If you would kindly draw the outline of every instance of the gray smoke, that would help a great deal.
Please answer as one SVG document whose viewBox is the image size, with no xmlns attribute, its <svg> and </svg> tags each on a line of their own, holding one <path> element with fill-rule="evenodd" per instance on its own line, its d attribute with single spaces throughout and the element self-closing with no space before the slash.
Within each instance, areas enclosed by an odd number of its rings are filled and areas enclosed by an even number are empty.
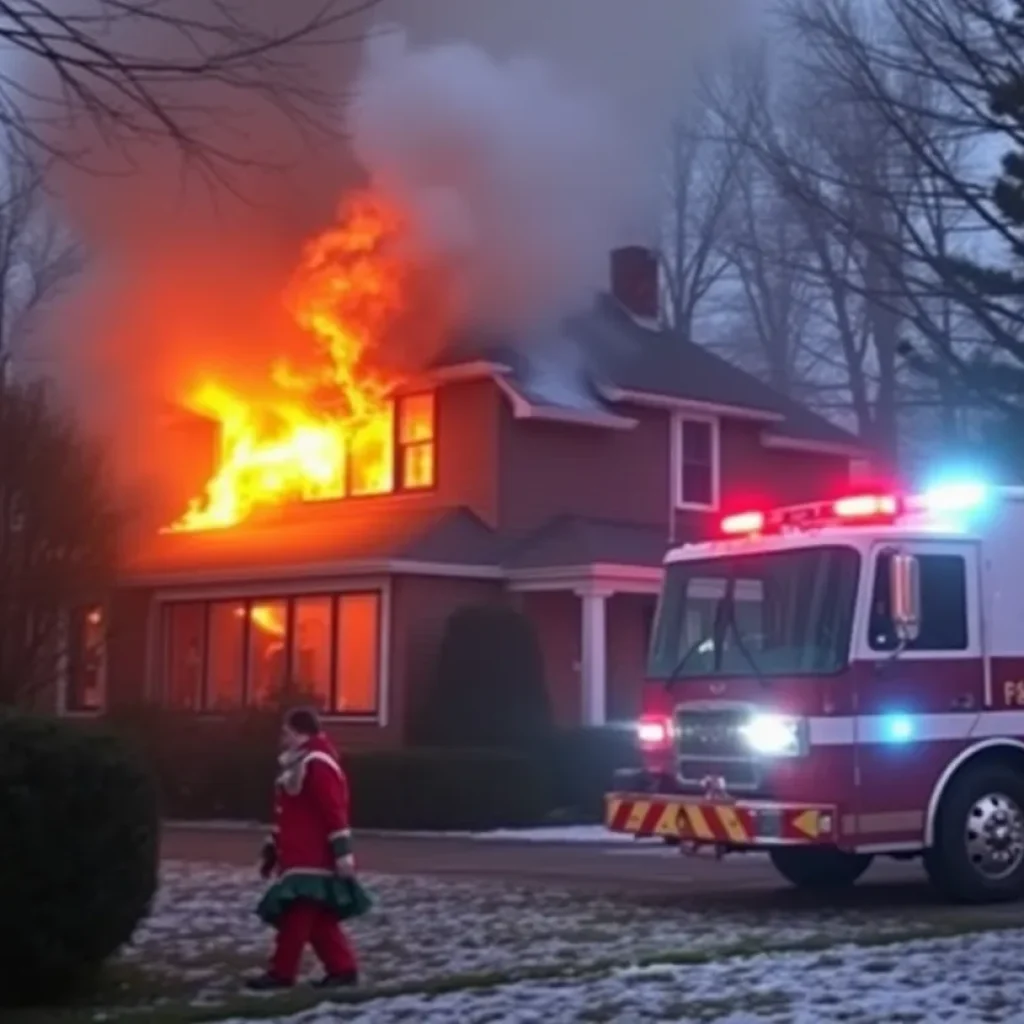
<svg viewBox="0 0 1024 1024">
<path fill-rule="evenodd" d="M 521 333 L 579 307 L 605 281 L 608 250 L 627 241 L 655 241 L 666 139 L 672 118 L 682 107 L 698 54 L 706 55 L 729 36 L 745 0 L 518 0 L 513 4 L 442 0 L 414 8 L 393 1 L 391 6 L 412 28 L 371 36 L 347 116 L 356 155 L 374 179 L 413 210 L 428 245 L 454 269 L 466 318 L 474 326 Z M 475 42 L 451 38 L 453 28 Z"/>
</svg>

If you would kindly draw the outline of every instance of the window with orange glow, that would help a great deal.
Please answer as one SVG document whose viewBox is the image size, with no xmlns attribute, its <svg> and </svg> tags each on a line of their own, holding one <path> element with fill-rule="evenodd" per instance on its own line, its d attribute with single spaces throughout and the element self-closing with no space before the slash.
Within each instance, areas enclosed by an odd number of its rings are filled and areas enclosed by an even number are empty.
<svg viewBox="0 0 1024 1024">
<path fill-rule="evenodd" d="M 164 702 L 175 710 L 197 711 L 202 709 L 206 635 L 206 605 L 200 601 L 170 605 L 166 608 L 164 641 L 165 645 Z"/>
<path fill-rule="evenodd" d="M 68 653 L 68 684 L 66 696 L 66 710 L 73 712 L 96 712 L 102 710 L 105 700 L 105 616 L 102 608 L 94 606 L 75 610 L 70 617 L 70 629 Z"/>
<path fill-rule="evenodd" d="M 340 714 L 371 714 L 376 711 L 378 702 L 380 614 L 379 595 L 372 593 L 340 595 L 338 601 L 337 634 L 337 656 L 335 680 L 335 710 Z"/>
<path fill-rule="evenodd" d="M 392 405 L 385 416 L 380 416 L 353 437 L 346 467 L 347 493 L 353 496 L 361 496 L 391 493 L 395 487 L 394 409 Z"/>
<path fill-rule="evenodd" d="M 287 622 L 288 608 L 286 600 L 267 600 L 253 601 L 249 607 L 249 637 L 247 695 L 250 704 L 260 707 L 267 707 L 276 705 L 283 695 L 288 674 L 288 647 Z"/>
<path fill-rule="evenodd" d="M 173 603 L 166 606 L 162 619 L 162 690 L 165 705 L 180 710 L 223 713 L 243 707 L 276 707 L 287 696 L 299 696 L 329 714 L 371 717 L 379 710 L 381 603 L 379 592 L 366 592 Z"/>
<path fill-rule="evenodd" d="M 407 490 L 427 489 L 434 486 L 436 453 L 436 403 L 434 393 L 422 393 L 402 397 L 399 401 L 397 443 L 401 488 Z"/>
<path fill-rule="evenodd" d="M 212 711 L 229 711 L 241 707 L 244 699 L 244 655 L 245 605 L 238 602 L 218 602 L 210 606 L 208 645 L 209 650 L 206 671 L 205 708 Z"/>
<path fill-rule="evenodd" d="M 331 705 L 332 599 L 329 595 L 296 599 L 294 607 L 291 680 L 294 687 L 302 693 L 302 698 L 327 711 Z"/>
</svg>

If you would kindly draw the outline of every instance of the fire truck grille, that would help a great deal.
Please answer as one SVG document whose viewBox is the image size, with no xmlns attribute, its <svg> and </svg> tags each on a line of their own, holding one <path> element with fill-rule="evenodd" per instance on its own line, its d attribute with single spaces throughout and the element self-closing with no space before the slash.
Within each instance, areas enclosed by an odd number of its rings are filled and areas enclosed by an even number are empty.
<svg viewBox="0 0 1024 1024">
<path fill-rule="evenodd" d="M 742 791 L 756 789 L 760 782 L 756 766 L 753 762 L 694 760 L 678 759 L 678 780 L 688 786 L 702 786 L 708 777 L 721 779 L 728 790 Z"/>
<path fill-rule="evenodd" d="M 756 790 L 761 782 L 757 764 L 745 742 L 739 729 L 750 712 L 742 708 L 714 709 L 681 709 L 675 713 L 678 781 L 687 786 L 700 786 L 709 776 L 721 779 L 729 790 Z"/>
<path fill-rule="evenodd" d="M 698 759 L 751 761 L 751 756 L 740 729 L 749 712 L 741 709 L 689 710 L 681 709 L 676 712 L 677 751 L 680 759 Z"/>
</svg>

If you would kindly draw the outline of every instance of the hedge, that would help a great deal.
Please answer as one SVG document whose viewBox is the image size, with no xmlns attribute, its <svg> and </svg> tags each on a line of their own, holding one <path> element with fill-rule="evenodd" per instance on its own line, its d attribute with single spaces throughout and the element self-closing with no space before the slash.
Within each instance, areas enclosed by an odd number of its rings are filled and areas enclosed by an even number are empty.
<svg viewBox="0 0 1024 1024">
<path fill-rule="evenodd" d="M 341 752 L 352 788 L 354 826 L 365 828 L 429 830 L 472 830 L 539 825 L 551 820 L 600 821 L 602 798 L 615 769 L 636 763 L 629 730 L 609 728 L 558 732 L 527 750 L 447 749 L 427 748 L 380 752 Z M 271 810 L 278 721 L 277 715 L 243 715 L 214 720 L 150 711 L 138 711 L 118 717 L 117 728 L 135 742 L 157 780 L 161 811 L 165 818 L 183 820 L 267 820 Z"/>
<path fill-rule="evenodd" d="M 92 982 L 105 962 L 130 940 L 139 922 L 146 916 L 156 890 L 160 823 L 151 778 L 141 763 L 119 741 L 92 728 L 84 730 L 51 718 L 37 718 L 0 712 L 0 1004 L 42 1003 L 61 999 Z"/>
</svg>

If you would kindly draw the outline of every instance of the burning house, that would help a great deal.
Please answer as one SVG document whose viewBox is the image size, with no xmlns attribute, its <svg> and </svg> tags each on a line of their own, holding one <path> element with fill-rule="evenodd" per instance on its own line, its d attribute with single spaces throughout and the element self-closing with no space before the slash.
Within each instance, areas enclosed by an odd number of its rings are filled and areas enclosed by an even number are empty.
<svg viewBox="0 0 1024 1024">
<path fill-rule="evenodd" d="M 207 351 L 212 328 L 179 330 L 171 347 L 180 365 L 183 336 L 192 360 L 165 396 L 177 409 L 156 427 L 161 457 L 146 460 L 172 483 L 173 500 L 161 520 L 130 538 L 109 608 L 85 610 L 76 623 L 61 704 L 67 712 L 88 712 L 144 699 L 195 714 L 222 714 L 267 702 L 289 684 L 311 692 L 347 747 L 403 744 L 411 711 L 423 698 L 447 618 L 466 603 L 508 602 L 523 610 L 537 628 L 555 713 L 564 724 L 598 724 L 636 714 L 663 553 L 669 545 L 703 534 L 732 495 L 792 503 L 826 492 L 862 454 L 856 439 L 706 351 L 658 326 L 658 259 L 644 247 L 620 247 L 623 203 L 637 191 L 618 157 L 627 149 L 585 103 L 551 94 L 549 77 L 523 62 L 499 67 L 463 47 L 417 55 L 393 50 L 371 61 L 352 120 L 356 153 L 370 171 L 371 190 L 350 195 L 338 224 L 308 242 L 284 291 L 288 341 L 256 377 Z M 191 289 L 167 284 L 176 318 L 204 281 L 196 274 Z"/>
<path fill-rule="evenodd" d="M 554 705 L 562 722 L 597 724 L 636 713 L 662 555 L 669 544 L 704 534 L 730 496 L 763 495 L 787 504 L 810 498 L 849 476 L 851 460 L 863 456 L 855 439 L 697 346 L 681 346 L 655 326 L 656 261 L 642 249 L 614 253 L 612 287 L 566 326 L 566 333 L 589 360 L 587 401 L 538 385 L 526 362 L 483 350 L 450 353 L 416 376 L 395 383 L 372 379 L 366 395 L 346 376 L 344 414 L 326 405 L 256 411 L 211 384 L 195 396 L 195 410 L 219 425 L 219 458 L 202 494 L 172 523 L 129 554 L 111 607 L 103 663 L 76 661 L 66 694 L 69 711 L 147 698 L 179 710 L 221 714 L 269 700 L 289 681 L 311 689 L 347 744 L 401 744 L 409 710 L 423 694 L 446 619 L 461 604 L 509 601 L 529 614 L 539 633 Z"/>
</svg>

